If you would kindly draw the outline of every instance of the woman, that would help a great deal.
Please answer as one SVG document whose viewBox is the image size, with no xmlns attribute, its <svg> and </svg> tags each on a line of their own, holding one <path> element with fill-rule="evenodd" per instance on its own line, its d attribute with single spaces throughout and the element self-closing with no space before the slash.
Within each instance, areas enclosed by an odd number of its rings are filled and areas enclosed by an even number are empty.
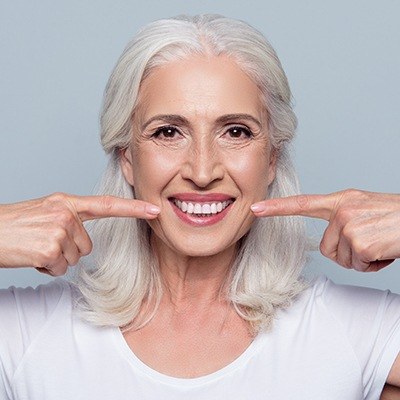
<svg viewBox="0 0 400 400">
<path fill-rule="evenodd" d="M 32 265 L 40 271 L 60 276 L 94 248 L 94 263 L 77 267 L 69 282 L 61 279 L 37 289 L 11 289 L 2 292 L 0 318 L 1 396 L 7 399 L 137 398 L 144 399 L 218 399 L 222 398 L 253 399 L 336 399 L 378 399 L 385 382 L 399 386 L 400 298 L 386 292 L 337 286 L 323 278 L 308 287 L 301 277 L 308 246 L 302 222 L 298 217 L 256 218 L 274 215 L 306 215 L 329 220 L 321 251 L 344 266 L 370 270 L 381 268 L 399 256 L 398 225 L 399 197 L 350 190 L 326 196 L 288 197 L 298 195 L 297 180 L 287 151 L 296 126 L 287 79 L 273 50 L 261 35 L 243 22 L 208 15 L 158 21 L 145 27 L 131 42 L 116 65 L 107 86 L 101 120 L 102 145 L 111 159 L 99 194 L 116 196 L 82 197 L 63 194 L 1 207 L 0 266 L 9 267 Z M 378 244 L 368 225 L 387 224 L 384 243 Z M 95 219 L 89 237 L 82 222 Z"/>
</svg>

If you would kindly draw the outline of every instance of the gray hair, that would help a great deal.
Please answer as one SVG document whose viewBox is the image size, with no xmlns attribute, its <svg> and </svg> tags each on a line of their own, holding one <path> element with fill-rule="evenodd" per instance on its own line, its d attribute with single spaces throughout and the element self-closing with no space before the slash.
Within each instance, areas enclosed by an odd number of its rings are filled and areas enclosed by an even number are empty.
<svg viewBox="0 0 400 400">
<path fill-rule="evenodd" d="M 134 190 L 125 180 L 119 164 L 120 149 L 128 146 L 131 140 L 133 115 L 137 106 L 140 85 L 152 70 L 163 64 L 195 54 L 227 55 L 257 84 L 268 114 L 270 141 L 277 157 L 276 176 L 268 191 L 268 197 L 285 197 L 299 193 L 298 181 L 289 155 L 289 145 L 294 136 L 297 121 L 291 106 L 291 94 L 287 79 L 276 53 L 261 33 L 244 22 L 217 15 L 182 16 L 155 21 L 144 27 L 128 45 L 115 66 L 106 87 L 101 118 L 101 139 L 103 148 L 111 157 L 97 194 L 107 194 L 134 199 Z M 112 325 L 124 328 L 142 326 L 150 320 L 156 311 L 162 295 L 162 284 L 157 262 L 150 246 L 150 229 L 146 221 L 110 218 L 96 221 L 91 225 L 91 233 L 94 244 L 94 258 L 92 267 L 82 264 L 77 269 L 74 281 L 82 295 L 79 304 L 81 316 L 95 325 Z M 303 221 L 297 217 L 276 217 L 255 220 L 247 234 L 241 239 L 239 252 L 227 279 L 229 299 L 241 317 L 250 322 L 255 332 L 270 327 L 277 310 L 288 305 L 305 288 L 301 276 L 307 253 L 307 242 Z M 143 315 L 142 304 L 149 305 Z"/>
</svg>

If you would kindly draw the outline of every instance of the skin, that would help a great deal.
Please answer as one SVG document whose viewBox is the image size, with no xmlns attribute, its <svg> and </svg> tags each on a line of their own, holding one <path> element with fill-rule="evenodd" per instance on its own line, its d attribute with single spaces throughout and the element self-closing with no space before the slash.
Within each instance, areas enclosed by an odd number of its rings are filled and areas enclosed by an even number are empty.
<svg viewBox="0 0 400 400">
<path fill-rule="evenodd" d="M 92 219 L 112 217 L 156 218 L 160 210 L 154 205 L 135 200 L 122 199 L 110 196 L 77 196 L 60 193 L 55 194 L 38 199 L 0 206 L 0 268 L 14 268 L 32 266 L 40 272 L 55 276 L 66 274 L 68 265 L 76 265 L 81 257 L 89 254 L 92 249 L 92 243 L 82 223 Z"/>
<path fill-rule="evenodd" d="M 259 97 L 259 89 L 237 65 L 225 57 L 193 57 L 188 60 L 170 63 L 153 71 L 143 84 L 140 93 L 140 105 L 135 115 L 132 143 L 122 154 L 122 169 L 127 180 L 134 188 L 138 198 L 159 206 L 162 211 L 157 219 L 149 221 L 153 234 L 153 247 L 158 255 L 163 273 L 177 297 L 185 297 L 185 292 L 208 293 L 214 299 L 234 257 L 237 242 L 249 229 L 255 217 L 250 210 L 251 204 L 265 197 L 269 183 L 273 180 L 275 171 L 267 130 L 268 121 Z M 224 193 L 236 199 L 228 214 L 221 223 L 205 227 L 193 227 L 181 221 L 175 214 L 169 200 L 173 194 L 182 192 L 199 194 Z M 249 138 L 242 132 L 238 138 L 230 135 L 233 127 L 247 127 L 253 131 L 255 137 Z M 220 122 L 221 117 L 238 113 L 251 115 L 258 123 L 239 117 Z M 153 136 L 157 130 L 169 126 L 174 128 L 173 137 Z M 163 117 L 153 120 L 157 115 L 169 116 L 176 115 L 180 118 Z M 213 285 L 206 281 L 204 277 L 211 277 Z M 204 283 L 199 285 L 200 278 Z"/>
<path fill-rule="evenodd" d="M 381 395 L 380 400 L 399 400 L 400 398 L 400 388 L 392 385 L 386 384 Z"/>
<path fill-rule="evenodd" d="M 328 224 L 322 239 L 320 246 L 321 253 L 345 268 L 353 268 L 360 271 L 377 271 L 387 266 L 400 256 L 400 231 L 398 227 L 400 223 L 400 200 L 399 195 L 369 192 L 357 190 L 348 190 L 325 195 L 303 195 L 290 197 L 283 199 L 272 199 L 252 205 L 252 209 L 257 217 L 299 215 L 327 220 Z M 382 232 L 385 232 L 385 240 L 382 240 Z"/>
</svg>

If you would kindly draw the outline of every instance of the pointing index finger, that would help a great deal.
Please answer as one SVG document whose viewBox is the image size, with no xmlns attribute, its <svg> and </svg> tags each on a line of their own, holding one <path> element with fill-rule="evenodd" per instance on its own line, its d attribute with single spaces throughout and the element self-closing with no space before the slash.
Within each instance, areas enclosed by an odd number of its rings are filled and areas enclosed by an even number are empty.
<svg viewBox="0 0 400 400">
<path fill-rule="evenodd" d="M 120 198 L 119 197 L 106 195 L 107 196 L 73 196 L 71 200 L 82 222 L 90 220 L 111 217 L 125 217 L 149 219 L 154 218 L 158 215 L 160 211 L 159 207 L 147 202 L 141 200 Z"/>
<path fill-rule="evenodd" d="M 336 194 L 332 194 L 324 195 L 310 195 L 306 194 L 293 196 L 282 198 L 275 198 L 256 203 L 251 206 L 251 208 L 255 215 L 260 217 L 275 216 L 304 216 L 323 219 L 328 222 L 337 202 Z"/>
</svg>

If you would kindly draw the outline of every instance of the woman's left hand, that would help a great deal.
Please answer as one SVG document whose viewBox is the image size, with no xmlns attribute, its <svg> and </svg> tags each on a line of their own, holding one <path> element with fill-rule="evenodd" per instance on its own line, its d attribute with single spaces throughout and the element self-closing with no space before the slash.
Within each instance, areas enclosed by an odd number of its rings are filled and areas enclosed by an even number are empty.
<svg viewBox="0 0 400 400">
<path fill-rule="evenodd" d="M 391 264 L 395 259 L 400 258 L 400 195 L 369 192 L 358 190 L 350 189 L 326 195 L 302 195 L 283 198 L 265 200 L 252 205 L 251 209 L 257 217 L 284 216 L 297 215 L 323 219 L 329 222 L 320 244 L 320 251 L 325 256 L 346 268 L 353 268 L 360 271 L 377 271 Z"/>
</svg>

